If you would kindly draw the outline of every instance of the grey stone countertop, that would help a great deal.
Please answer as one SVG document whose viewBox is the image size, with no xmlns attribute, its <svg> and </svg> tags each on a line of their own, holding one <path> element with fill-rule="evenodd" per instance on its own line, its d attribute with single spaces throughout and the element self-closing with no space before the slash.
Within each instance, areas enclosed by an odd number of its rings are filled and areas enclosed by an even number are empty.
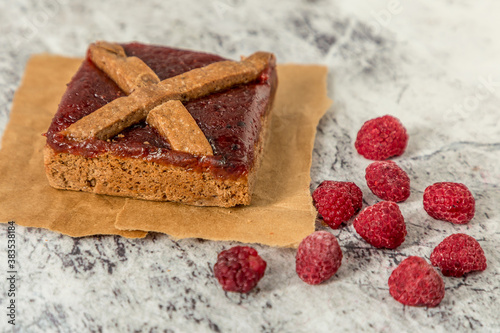
<svg viewBox="0 0 500 333">
<path fill-rule="evenodd" d="M 43 52 L 82 57 L 88 44 L 95 40 L 138 41 L 211 52 L 235 59 L 259 49 L 275 52 L 280 62 L 315 63 L 329 66 L 329 96 L 335 102 L 319 123 L 313 156 L 311 189 L 325 179 L 356 181 L 364 192 L 364 207 L 379 201 L 365 185 L 364 170 L 370 162 L 355 152 L 354 137 L 364 121 L 389 113 L 399 118 L 409 131 L 410 141 L 406 153 L 394 160 L 410 175 L 412 196 L 400 206 L 408 226 L 407 240 L 396 250 L 375 249 L 356 235 L 351 222 L 337 230 L 326 229 L 336 236 L 345 255 L 340 269 L 330 281 L 316 287 L 303 283 L 295 273 L 295 250 L 254 245 L 269 265 L 265 276 L 250 294 L 223 293 L 212 273 L 217 253 L 238 243 L 191 239 L 176 241 L 163 234 L 149 234 L 145 239 L 131 240 L 112 235 L 75 239 L 45 230 L 16 226 L 18 266 L 16 326 L 7 324 L 7 224 L 0 225 L 0 319 L 0 332 L 37 332 L 443 332 L 500 332 L 500 257 L 499 253 L 500 149 L 500 39 L 499 2 L 494 0 L 348 1 L 309 0 L 305 1 L 226 0 L 204 1 L 139 1 L 1 0 L 0 5 L 0 135 L 7 124 L 13 95 L 20 83 L 28 56 Z M 407 256 L 416 255 L 429 259 L 432 250 L 445 236 L 462 231 L 478 239 L 488 259 L 488 269 L 459 278 L 444 277 L 447 293 L 438 308 L 404 307 L 389 295 L 387 281 L 391 271 Z M 476 198 L 476 217 L 467 225 L 457 225 L 431 219 L 422 208 L 423 191 L 429 184 L 441 181 L 465 182 Z"/>
</svg>

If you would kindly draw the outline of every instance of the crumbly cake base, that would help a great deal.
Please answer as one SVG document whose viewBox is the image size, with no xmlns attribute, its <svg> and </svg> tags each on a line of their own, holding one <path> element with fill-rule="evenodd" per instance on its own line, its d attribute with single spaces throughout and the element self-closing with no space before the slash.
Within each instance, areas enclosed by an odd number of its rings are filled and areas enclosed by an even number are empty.
<svg viewBox="0 0 500 333">
<path fill-rule="evenodd" d="M 214 206 L 231 207 L 237 205 L 248 205 L 250 201 L 250 190 L 251 184 L 246 176 L 236 180 L 215 178 L 210 172 L 187 171 L 183 168 L 171 165 L 165 165 L 138 159 L 117 157 L 109 154 L 104 154 L 94 158 L 88 158 L 67 153 L 57 153 L 51 147 L 45 146 L 44 157 L 47 177 L 51 186 L 58 189 L 72 190 L 158 201 L 173 201 L 200 206 Z"/>
<path fill-rule="evenodd" d="M 266 113 L 266 118 L 261 121 L 263 125 L 255 152 L 255 164 L 248 173 L 236 179 L 225 179 L 217 177 L 208 171 L 203 172 L 187 169 L 173 165 L 166 165 L 141 159 L 120 157 L 107 153 L 91 158 L 69 153 L 59 153 L 53 150 L 50 146 L 46 145 L 44 149 L 44 161 L 46 174 L 50 185 L 57 189 L 71 190 L 157 201 L 173 201 L 198 206 L 208 206 L 231 207 L 239 205 L 249 205 L 257 176 L 257 172 L 262 160 L 263 150 L 267 140 L 270 123 L 270 114 L 269 109 Z"/>
</svg>

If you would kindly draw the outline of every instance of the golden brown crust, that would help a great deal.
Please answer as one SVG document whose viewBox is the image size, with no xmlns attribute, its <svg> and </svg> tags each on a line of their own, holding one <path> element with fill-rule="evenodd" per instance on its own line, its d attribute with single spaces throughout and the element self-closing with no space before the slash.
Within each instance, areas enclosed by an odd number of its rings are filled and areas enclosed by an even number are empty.
<svg viewBox="0 0 500 333">
<path fill-rule="evenodd" d="M 244 84 L 255 80 L 268 65 L 274 62 L 274 55 L 263 52 L 258 52 L 240 62 L 228 61 L 217 62 L 204 67 L 198 68 L 162 81 L 156 85 L 148 86 L 136 89 L 131 95 L 119 98 L 77 121 L 61 132 L 66 136 L 78 140 L 96 137 L 102 140 L 109 139 L 128 127 L 146 118 L 149 111 L 153 108 L 168 100 L 179 99 L 183 101 L 194 99 L 216 92 L 227 89 L 238 84 Z"/>
<path fill-rule="evenodd" d="M 180 151 L 192 154 L 198 156 L 209 156 L 213 155 L 213 149 L 205 136 L 189 112 L 179 100 L 170 100 L 152 109 L 147 116 L 147 123 L 156 129 L 160 135 L 164 137 L 169 143 L 172 150 Z"/>
</svg>

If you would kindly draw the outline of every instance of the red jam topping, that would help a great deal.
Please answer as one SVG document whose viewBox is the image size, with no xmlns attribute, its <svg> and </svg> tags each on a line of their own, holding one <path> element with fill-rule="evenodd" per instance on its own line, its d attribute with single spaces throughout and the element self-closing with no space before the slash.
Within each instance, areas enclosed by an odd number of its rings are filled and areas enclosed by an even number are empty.
<svg viewBox="0 0 500 333">
<path fill-rule="evenodd" d="M 168 143 L 153 129 L 144 122 L 132 126 L 110 140 L 89 139 L 81 142 L 70 140 L 58 133 L 78 120 L 117 98 L 125 95 L 107 75 L 102 72 L 87 58 L 69 84 L 47 133 L 47 144 L 58 152 L 65 152 L 90 157 L 106 153 L 121 157 L 139 158 L 164 164 L 171 164 L 191 169 L 211 171 L 215 176 L 236 178 L 247 173 L 253 167 L 255 148 L 262 127 L 261 118 L 269 110 L 271 101 L 275 91 L 277 80 L 275 69 L 271 67 L 263 73 L 257 82 L 237 87 L 185 103 L 186 107 L 213 147 L 214 156 L 200 157 L 181 152 L 171 150 Z M 136 56 L 143 60 L 158 76 L 162 80 L 214 62 L 226 60 L 218 56 L 204 53 L 134 43 L 123 45 L 127 56 Z"/>
</svg>

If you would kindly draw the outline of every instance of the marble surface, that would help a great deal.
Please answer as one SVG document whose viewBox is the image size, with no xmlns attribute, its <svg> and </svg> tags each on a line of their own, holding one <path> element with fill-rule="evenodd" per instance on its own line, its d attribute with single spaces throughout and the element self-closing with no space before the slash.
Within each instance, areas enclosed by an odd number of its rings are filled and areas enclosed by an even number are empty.
<svg viewBox="0 0 500 333">
<path fill-rule="evenodd" d="M 365 207 L 378 201 L 364 183 L 364 169 L 369 163 L 353 149 L 355 134 L 365 120 L 384 114 L 397 115 L 405 125 L 411 137 L 407 152 L 396 160 L 411 176 L 413 194 L 400 206 L 407 222 L 408 238 L 398 250 L 378 250 L 365 243 L 354 231 L 352 224 L 331 232 L 338 237 L 345 258 L 339 271 L 330 281 L 318 286 L 305 285 L 294 272 L 294 250 L 255 246 L 268 263 L 268 270 L 256 289 L 246 295 L 223 293 L 212 275 L 217 253 L 235 243 L 197 240 L 174 241 L 164 234 L 152 234 L 138 241 L 106 236 L 74 239 L 48 231 L 17 226 L 16 230 L 18 251 L 18 310 L 15 329 L 7 324 L 3 309 L 0 321 L 0 332 L 39 332 L 415 332 L 419 331 L 500 332 L 500 272 L 499 268 L 500 132 L 500 42 L 498 38 L 500 2 L 494 0 L 402 1 L 273 1 L 227 0 L 205 1 L 114 1 L 25 0 L 13 2 L 0 1 L 0 134 L 8 121 L 13 95 L 20 82 L 26 61 L 34 53 L 46 52 L 82 57 L 89 42 L 99 39 L 122 41 L 134 40 L 214 52 L 233 58 L 260 49 L 273 51 L 281 62 L 318 63 L 330 67 L 329 94 L 336 102 L 319 124 L 311 168 L 312 188 L 324 179 L 351 180 L 363 189 Z M 488 270 L 461 278 L 444 278 L 447 294 L 438 308 L 406 307 L 391 299 L 386 282 L 393 268 L 406 256 L 417 255 L 429 259 L 431 251 L 444 237 L 460 231 L 477 238 L 487 255 Z M 477 214 L 469 224 L 460 226 L 431 219 L 421 207 L 424 187 L 438 181 L 460 181 L 468 186 L 477 200 Z M 6 225 L 0 225 L 0 278 L 6 275 Z M 0 290 L 0 308 L 6 309 L 6 287 Z"/>
</svg>

